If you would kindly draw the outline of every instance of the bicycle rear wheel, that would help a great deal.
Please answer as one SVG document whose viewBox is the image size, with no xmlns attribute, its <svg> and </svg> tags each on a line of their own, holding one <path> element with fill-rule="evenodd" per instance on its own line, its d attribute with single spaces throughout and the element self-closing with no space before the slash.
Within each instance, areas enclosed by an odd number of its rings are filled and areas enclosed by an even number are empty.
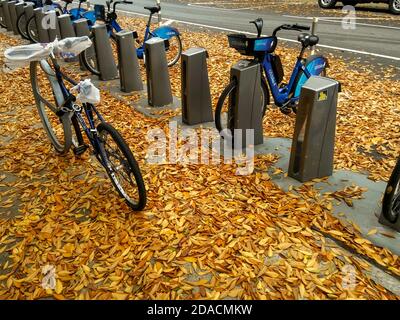
<svg viewBox="0 0 400 320">
<path fill-rule="evenodd" d="M 234 127 L 234 109 L 232 108 L 236 94 L 237 86 L 237 82 L 234 78 L 220 95 L 215 112 L 215 123 L 217 130 L 221 133 L 222 137 L 227 138 L 233 138 L 233 133 L 231 129 Z M 263 79 L 261 82 L 261 95 L 262 93 L 260 110 L 262 113 L 263 118 L 265 114 L 270 101 L 269 100 L 269 93 L 267 85 Z"/>
<path fill-rule="evenodd" d="M 88 49 L 82 52 L 80 56 L 84 65 L 91 73 L 95 75 L 100 76 L 100 72 L 98 66 L 96 54 L 93 54 L 94 49 L 94 45 L 90 48 L 93 48 L 93 50 Z M 117 43 L 116 38 L 114 34 L 111 34 L 110 38 L 114 59 L 116 62 L 118 67 L 118 54 Z M 94 35 L 93 33 L 89 36 L 93 44 L 94 42 Z"/>
<path fill-rule="evenodd" d="M 142 210 L 146 204 L 146 192 L 144 182 L 138 165 L 131 151 L 126 143 L 117 130 L 107 123 L 100 123 L 97 128 L 101 145 L 102 152 L 101 156 L 105 164 L 105 168 L 113 184 L 120 196 L 124 198 L 129 206 L 136 211 Z"/>
<path fill-rule="evenodd" d="M 26 26 L 26 33 L 30 41 L 34 42 L 35 43 L 39 42 L 39 37 L 37 28 L 36 23 L 35 17 L 33 16 L 27 21 Z"/>
<path fill-rule="evenodd" d="M 71 118 L 69 112 L 59 116 L 55 113 L 59 111 L 64 99 L 60 86 L 56 79 L 54 71 L 46 60 L 43 60 L 39 62 L 31 62 L 30 67 L 30 76 L 32 89 L 36 104 L 43 127 L 46 132 L 49 139 L 57 152 L 62 154 L 68 152 L 71 146 L 72 142 Z"/>
<path fill-rule="evenodd" d="M 179 61 L 182 51 L 182 43 L 180 37 L 177 35 L 175 35 L 168 39 L 168 44 L 166 47 L 166 56 L 168 64 L 168 68 L 174 65 Z"/>
<path fill-rule="evenodd" d="M 24 12 L 20 14 L 17 20 L 17 26 L 19 34 L 25 39 L 27 40 L 31 40 L 30 39 L 27 33 L 27 27 L 26 29 L 27 23 L 26 17 Z"/>
<path fill-rule="evenodd" d="M 382 209 L 382 213 L 385 218 L 392 223 L 395 223 L 400 215 L 400 159 L 398 159 L 397 163 L 392 173 L 386 188 L 385 193 L 383 198 Z"/>
</svg>

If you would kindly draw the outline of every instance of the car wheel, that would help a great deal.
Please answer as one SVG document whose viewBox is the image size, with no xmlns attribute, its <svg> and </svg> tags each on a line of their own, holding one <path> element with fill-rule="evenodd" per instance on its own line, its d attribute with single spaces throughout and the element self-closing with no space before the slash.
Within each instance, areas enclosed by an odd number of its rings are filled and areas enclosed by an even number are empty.
<svg viewBox="0 0 400 320">
<path fill-rule="evenodd" d="M 389 5 L 389 10 L 394 14 L 400 14 L 400 0 L 390 0 Z"/>
<path fill-rule="evenodd" d="M 357 1 L 351 0 L 343 0 L 342 2 L 344 6 L 348 5 L 355 6 L 357 3 Z"/>
<path fill-rule="evenodd" d="M 321 8 L 327 9 L 334 8 L 337 2 L 337 0 L 318 0 L 318 3 Z"/>
</svg>

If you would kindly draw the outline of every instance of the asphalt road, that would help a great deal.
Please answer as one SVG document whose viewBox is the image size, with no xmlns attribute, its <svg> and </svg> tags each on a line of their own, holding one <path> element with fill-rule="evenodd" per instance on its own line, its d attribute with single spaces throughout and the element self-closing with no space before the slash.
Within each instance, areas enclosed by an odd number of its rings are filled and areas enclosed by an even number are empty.
<svg viewBox="0 0 400 320">
<path fill-rule="evenodd" d="M 396 65 L 400 65 L 400 27 L 392 25 L 375 25 L 372 20 L 358 20 L 354 29 L 344 29 L 340 20 L 325 18 L 320 20 L 318 26 L 318 33 L 321 47 L 325 47 L 335 50 L 339 49 L 343 51 L 355 52 L 356 54 L 390 60 Z M 264 34 L 270 34 L 275 27 L 284 23 L 295 23 L 311 25 L 311 20 L 300 16 L 292 17 L 266 11 L 254 10 L 235 10 L 207 7 L 207 4 L 201 6 L 193 5 L 189 5 L 169 0 L 168 2 L 162 2 L 162 18 L 179 22 L 186 22 L 198 26 L 213 27 L 218 30 L 228 29 L 225 31 L 234 30 L 248 32 L 255 32 L 255 27 L 248 22 L 258 17 L 264 18 Z M 149 13 L 142 7 L 154 5 L 156 1 L 148 0 L 134 0 L 134 4 L 128 5 L 119 5 L 117 9 L 121 10 L 143 14 Z M 283 32 L 279 32 L 279 36 L 285 39 L 296 40 L 296 32 Z M 92 0 L 91 3 L 105 3 L 105 0 Z"/>
</svg>

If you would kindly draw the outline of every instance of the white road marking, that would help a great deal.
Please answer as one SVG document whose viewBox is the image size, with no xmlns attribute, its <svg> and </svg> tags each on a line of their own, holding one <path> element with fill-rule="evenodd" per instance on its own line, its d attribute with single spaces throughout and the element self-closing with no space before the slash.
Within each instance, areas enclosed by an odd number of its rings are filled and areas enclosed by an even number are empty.
<svg viewBox="0 0 400 320">
<path fill-rule="evenodd" d="M 369 26 L 373 27 L 389 29 L 400 30 L 400 27 L 398 27 L 382 25 L 373 24 L 363 23 L 356 22 L 356 25 Z M 317 18 L 321 21 L 333 22 L 338 23 L 343 23 L 340 21 L 336 21 L 340 19 L 341 20 L 344 18 L 342 17 L 319 17 Z M 311 20 L 314 18 L 312 17 L 295 16 L 287 15 L 283 15 L 284 17 L 302 19 Z M 357 19 L 375 19 L 373 18 L 354 18 Z"/>
<path fill-rule="evenodd" d="M 161 25 L 166 26 L 170 25 L 176 21 L 174 20 L 170 19 L 168 20 L 161 24 Z"/>
<path fill-rule="evenodd" d="M 400 61 L 400 57 L 397 57 L 368 52 L 333 46 L 318 44 L 318 47 L 348 52 L 376 57 L 388 59 L 398 61 Z M 219 27 L 191 22 L 179 20 L 175 20 L 174 22 L 201 27 L 209 28 L 217 30 L 232 32 L 237 33 L 241 33 L 251 35 L 256 35 L 256 33 L 247 32 L 238 30 Z M 131 11 L 121 10 L 116 10 L 119 12 L 136 15 L 143 16 L 148 16 L 148 14 L 144 14 Z M 293 42 L 297 43 L 298 41 L 296 40 L 278 37 L 277 39 L 289 42 Z M 168 19 L 163 18 L 164 21 Z M 261 36 L 267 36 L 266 34 Z"/>
</svg>

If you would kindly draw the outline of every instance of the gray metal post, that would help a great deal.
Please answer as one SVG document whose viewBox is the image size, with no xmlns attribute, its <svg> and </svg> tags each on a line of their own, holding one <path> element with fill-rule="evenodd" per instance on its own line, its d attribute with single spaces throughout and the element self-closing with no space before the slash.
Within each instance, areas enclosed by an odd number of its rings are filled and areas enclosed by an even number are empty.
<svg viewBox="0 0 400 320">
<path fill-rule="evenodd" d="M 182 121 L 187 124 L 190 125 L 213 121 L 210 89 L 207 66 L 207 51 L 203 48 L 191 48 L 182 53 L 181 66 L 181 87 L 182 109 Z"/>
<path fill-rule="evenodd" d="M 336 119 L 337 101 L 338 97 L 339 83 L 332 79 L 321 77 L 311 77 L 302 88 L 300 98 L 293 139 L 288 173 L 290 177 L 303 182 L 332 175 L 333 169 L 333 165 Z"/>
<path fill-rule="evenodd" d="M 42 21 L 45 15 L 45 13 L 43 13 L 42 8 L 35 8 L 34 10 L 34 14 L 35 18 L 36 26 L 37 31 L 40 44 L 41 43 L 48 43 L 49 41 L 49 37 L 48 30 L 43 28 L 43 26 Z"/>
<path fill-rule="evenodd" d="M 112 47 L 110 41 L 109 37 L 107 33 L 106 25 L 95 25 L 92 29 L 94 33 L 94 39 L 95 49 L 99 71 L 100 71 L 100 80 L 109 80 L 114 79 L 118 77 L 118 71 L 113 55 Z"/>
<path fill-rule="evenodd" d="M 17 25 L 18 17 L 25 12 L 24 11 L 25 4 L 21 2 L 15 5 L 16 17 L 17 18 L 15 24 L 16 29 L 18 36 L 19 34 L 18 27 Z"/>
<path fill-rule="evenodd" d="M 5 23 L 5 21 L 3 12 L 4 8 L 3 7 L 3 2 L 5 1 L 1 0 L 0 3 L 0 19 L 4 25 Z"/>
<path fill-rule="evenodd" d="M 56 38 L 59 39 L 61 38 L 60 28 L 58 22 L 57 16 L 55 11 L 53 10 L 46 12 L 46 15 L 50 18 L 48 26 L 48 30 L 49 40 L 50 42 L 55 40 Z"/>
<path fill-rule="evenodd" d="M 58 22 L 60 30 L 61 38 L 62 39 L 69 37 L 74 37 L 76 36 L 74 28 L 69 14 L 63 14 L 58 17 Z"/>
<path fill-rule="evenodd" d="M 7 31 L 13 31 L 12 26 L 10 14 L 9 7 L 10 2 L 8 1 L 3 1 L 3 13 L 5 22 L 7 29 Z"/>
<path fill-rule="evenodd" d="M 9 11 L 11 23 L 13 33 L 16 35 L 20 34 L 19 33 L 17 27 L 17 20 L 16 7 L 17 3 L 16 1 L 12 1 L 10 2 L 9 3 Z"/>
<path fill-rule="evenodd" d="M 168 69 L 168 65 L 165 50 L 164 40 L 158 37 L 154 37 L 145 42 L 145 47 L 146 69 L 147 81 L 148 103 L 150 106 L 159 107 L 165 106 L 171 104 L 173 101 L 171 86 Z"/>
<path fill-rule="evenodd" d="M 316 35 L 317 33 L 318 18 L 314 16 L 311 29 L 311 33 L 312 35 Z M 311 53 L 312 55 L 315 54 L 316 46 L 313 46 L 309 49 L 311 49 Z"/>
<path fill-rule="evenodd" d="M 25 17 L 25 21 L 27 22 L 34 14 L 33 9 L 34 11 L 34 7 L 33 3 L 26 3 L 28 4 L 24 7 Z"/>
<path fill-rule="evenodd" d="M 247 146 L 245 129 L 254 129 L 254 145 L 263 144 L 262 112 L 263 112 L 261 84 L 261 73 L 260 64 L 256 62 L 248 60 L 241 60 L 231 68 L 230 79 L 236 79 L 237 83 L 237 88 L 234 94 L 234 98 L 228 102 L 233 103 L 234 119 L 230 128 L 231 130 L 238 129 L 242 129 L 242 146 Z"/>
<path fill-rule="evenodd" d="M 143 90 L 143 83 L 141 77 L 140 69 L 135 47 L 135 43 L 133 33 L 132 31 L 121 31 L 116 34 L 118 49 L 119 71 L 120 77 L 120 81 L 121 91 L 126 92 L 139 91 Z"/>
<path fill-rule="evenodd" d="M 73 26 L 77 37 L 86 36 L 90 36 L 90 32 L 88 23 L 88 19 L 82 18 L 77 20 L 73 21 Z M 87 51 L 88 56 L 91 57 L 96 54 L 95 53 L 94 48 L 94 43 L 90 48 L 86 49 Z M 82 61 L 81 57 L 79 57 L 80 66 L 81 70 L 86 70 L 86 69 Z"/>
</svg>

